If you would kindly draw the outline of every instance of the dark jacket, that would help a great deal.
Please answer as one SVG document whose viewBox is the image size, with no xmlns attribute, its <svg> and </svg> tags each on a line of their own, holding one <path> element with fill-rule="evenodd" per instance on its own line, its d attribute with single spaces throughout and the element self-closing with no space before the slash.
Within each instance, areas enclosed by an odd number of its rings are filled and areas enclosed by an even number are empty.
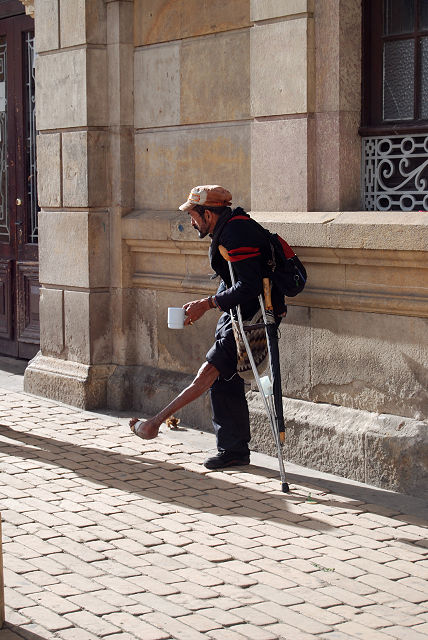
<svg viewBox="0 0 428 640">
<path fill-rule="evenodd" d="M 244 319 L 251 318 L 259 308 L 258 295 L 263 292 L 263 277 L 268 277 L 267 262 L 271 254 L 269 240 L 263 228 L 251 218 L 242 208 L 238 207 L 234 210 L 228 209 L 219 219 L 213 232 L 209 255 L 211 267 L 221 280 L 215 299 L 222 310 L 229 312 L 231 308 L 240 305 Z M 283 296 L 277 296 L 272 291 L 272 298 L 275 314 L 283 313 L 286 309 Z M 236 284 L 232 286 L 228 263 L 222 256 L 219 250 L 220 245 L 224 246 L 228 251 L 235 277 Z"/>
</svg>

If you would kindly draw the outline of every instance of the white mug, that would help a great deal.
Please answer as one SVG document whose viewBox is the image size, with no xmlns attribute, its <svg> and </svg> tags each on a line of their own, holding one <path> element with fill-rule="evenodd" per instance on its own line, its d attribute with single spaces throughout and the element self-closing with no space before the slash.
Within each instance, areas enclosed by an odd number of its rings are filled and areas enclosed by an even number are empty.
<svg viewBox="0 0 428 640">
<path fill-rule="evenodd" d="M 168 328 L 173 329 L 181 329 L 184 327 L 185 311 L 182 307 L 168 307 Z"/>
</svg>

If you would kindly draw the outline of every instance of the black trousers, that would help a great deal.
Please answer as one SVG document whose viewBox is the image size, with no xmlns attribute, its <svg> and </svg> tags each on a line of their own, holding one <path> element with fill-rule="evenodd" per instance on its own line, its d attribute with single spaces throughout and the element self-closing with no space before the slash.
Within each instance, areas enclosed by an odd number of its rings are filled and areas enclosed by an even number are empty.
<svg viewBox="0 0 428 640">
<path fill-rule="evenodd" d="M 249 454 L 250 429 L 249 412 L 245 394 L 244 380 L 236 374 L 230 379 L 226 380 L 220 377 L 215 382 L 210 389 L 212 410 L 212 418 L 214 430 L 217 441 L 217 448 L 219 452 L 228 451 L 232 451 L 244 457 Z"/>
<path fill-rule="evenodd" d="M 236 372 L 237 358 L 236 345 L 230 315 L 225 312 L 220 318 L 217 325 L 215 336 L 215 342 L 207 354 L 207 361 L 217 368 L 220 374 L 210 390 L 213 426 L 217 441 L 217 447 L 219 451 L 230 451 L 246 457 L 249 453 L 250 429 L 249 412 L 245 394 L 245 386 L 244 381 Z"/>
</svg>

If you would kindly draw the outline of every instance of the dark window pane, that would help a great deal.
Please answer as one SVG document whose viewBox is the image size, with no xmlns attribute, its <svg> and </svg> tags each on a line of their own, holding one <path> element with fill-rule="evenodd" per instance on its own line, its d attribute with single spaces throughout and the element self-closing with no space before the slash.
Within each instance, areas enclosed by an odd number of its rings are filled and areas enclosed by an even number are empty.
<svg viewBox="0 0 428 640">
<path fill-rule="evenodd" d="M 421 93 L 420 100 L 421 118 L 428 119 L 428 38 L 421 38 Z"/>
<path fill-rule="evenodd" d="M 428 29 L 428 0 L 420 0 L 419 7 L 419 29 L 424 30 Z"/>
<path fill-rule="evenodd" d="M 383 70 L 383 120 L 408 120 L 413 119 L 414 115 L 414 39 L 410 40 L 400 40 L 384 43 Z"/>
<path fill-rule="evenodd" d="M 7 89 L 6 58 L 7 48 L 5 36 L 0 36 L 0 241 L 9 241 L 9 214 L 7 198 L 8 193 L 7 134 Z"/>
<path fill-rule="evenodd" d="M 25 90 L 26 94 L 25 107 L 26 129 L 26 139 L 25 143 L 26 153 L 27 195 L 27 223 L 26 227 L 28 236 L 26 240 L 30 243 L 37 243 L 38 239 L 38 211 L 37 196 L 36 173 L 36 138 L 35 115 L 35 87 L 34 64 L 34 34 L 27 31 L 24 35 L 25 75 Z"/>
<path fill-rule="evenodd" d="M 396 35 L 406 33 L 414 32 L 415 4 L 415 0 L 385 0 L 384 5 L 384 35 Z"/>
</svg>

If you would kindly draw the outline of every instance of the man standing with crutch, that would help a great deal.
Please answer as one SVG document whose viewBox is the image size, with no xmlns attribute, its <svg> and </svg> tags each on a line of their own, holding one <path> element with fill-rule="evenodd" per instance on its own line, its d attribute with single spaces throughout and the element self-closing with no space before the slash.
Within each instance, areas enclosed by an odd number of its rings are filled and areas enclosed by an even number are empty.
<svg viewBox="0 0 428 640">
<path fill-rule="evenodd" d="M 250 423 L 243 378 L 237 372 L 238 358 L 232 320 L 232 309 L 239 306 L 244 321 L 253 318 L 260 309 L 259 297 L 263 292 L 263 279 L 270 252 L 269 242 L 263 230 L 241 208 L 231 209 L 232 194 L 219 185 L 206 185 L 193 188 L 184 204 L 178 208 L 188 213 L 192 226 L 198 231 L 200 239 L 209 234 L 212 239 L 209 254 L 211 267 L 220 278 L 220 284 L 215 295 L 185 304 L 185 325 L 192 325 L 211 309 L 223 312 L 218 322 L 215 334 L 215 340 L 193 382 L 166 407 L 146 422 L 133 417 L 130 422 L 131 431 L 145 440 L 155 438 L 163 421 L 210 389 L 213 425 L 217 441 L 218 454 L 205 460 L 204 465 L 209 469 L 218 469 L 231 466 L 249 464 Z M 277 324 L 286 312 L 284 297 L 273 292 L 273 308 Z M 232 263 L 235 283 L 232 283 L 228 260 Z M 227 255 L 228 261 L 223 257 L 222 252 Z"/>
</svg>

